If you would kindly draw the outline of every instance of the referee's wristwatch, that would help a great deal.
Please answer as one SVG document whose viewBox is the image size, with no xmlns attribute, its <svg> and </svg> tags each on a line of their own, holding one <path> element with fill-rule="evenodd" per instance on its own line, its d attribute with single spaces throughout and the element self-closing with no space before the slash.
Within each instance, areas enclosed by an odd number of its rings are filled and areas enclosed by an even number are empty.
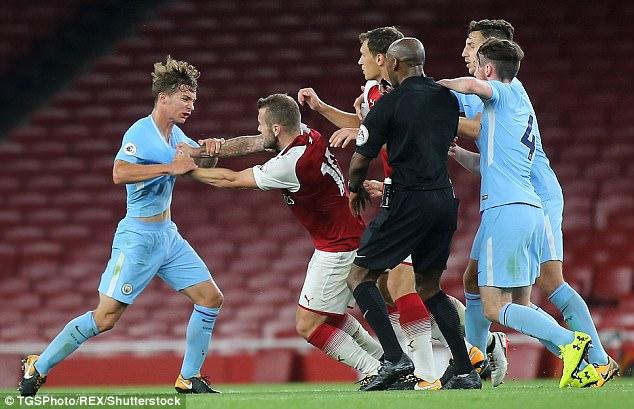
<svg viewBox="0 0 634 409">
<path fill-rule="evenodd" d="M 360 192 L 361 188 L 362 190 L 363 188 L 362 184 L 361 184 L 357 186 L 356 187 L 351 184 L 349 180 L 348 184 L 348 188 L 349 192 L 354 193 L 356 194 Z"/>
</svg>

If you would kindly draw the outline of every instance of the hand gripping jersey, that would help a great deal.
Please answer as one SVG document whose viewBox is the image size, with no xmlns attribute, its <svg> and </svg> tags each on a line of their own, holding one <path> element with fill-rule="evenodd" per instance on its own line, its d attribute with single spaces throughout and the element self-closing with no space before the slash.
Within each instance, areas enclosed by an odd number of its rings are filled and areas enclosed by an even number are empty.
<svg viewBox="0 0 634 409">
<path fill-rule="evenodd" d="M 176 153 L 176 145 L 182 142 L 198 148 L 198 144 L 186 136 L 180 128 L 174 126 L 168 142 L 164 139 L 150 115 L 134 123 L 124 134 L 122 145 L 115 158 L 129 163 L 146 165 L 153 164 L 167 164 L 171 163 Z M 136 183 L 126 184 L 127 198 L 127 217 L 150 217 L 161 213 L 170 207 L 173 189 L 176 177 L 169 175 L 164 175 Z"/>
<path fill-rule="evenodd" d="M 284 198 L 294 215 L 310 234 L 316 249 L 328 252 L 340 252 L 356 250 L 365 225 L 363 218 L 353 216 L 349 208 L 348 194 L 343 175 L 335 158 L 328 149 L 328 143 L 316 130 L 307 130 L 299 135 L 275 157 L 264 164 L 252 168 L 255 180 L 260 190 L 283 189 Z"/>
</svg>

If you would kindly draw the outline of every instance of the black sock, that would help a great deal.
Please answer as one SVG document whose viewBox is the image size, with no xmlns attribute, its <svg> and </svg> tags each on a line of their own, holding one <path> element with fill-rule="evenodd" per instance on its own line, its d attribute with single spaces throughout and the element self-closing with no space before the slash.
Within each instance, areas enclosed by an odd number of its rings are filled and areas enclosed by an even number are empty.
<svg viewBox="0 0 634 409">
<path fill-rule="evenodd" d="M 354 289 L 353 294 L 362 313 L 365 319 L 374 330 L 384 350 L 384 358 L 391 362 L 398 362 L 402 356 L 403 352 L 389 320 L 386 305 L 375 283 L 371 282 L 363 282 Z"/>
<path fill-rule="evenodd" d="M 471 372 L 473 369 L 463 337 L 460 330 L 460 323 L 458 313 L 455 306 L 444 292 L 441 291 L 436 294 L 425 301 L 425 304 L 435 319 L 439 329 L 447 342 L 453 357 L 456 374 L 465 374 Z"/>
</svg>

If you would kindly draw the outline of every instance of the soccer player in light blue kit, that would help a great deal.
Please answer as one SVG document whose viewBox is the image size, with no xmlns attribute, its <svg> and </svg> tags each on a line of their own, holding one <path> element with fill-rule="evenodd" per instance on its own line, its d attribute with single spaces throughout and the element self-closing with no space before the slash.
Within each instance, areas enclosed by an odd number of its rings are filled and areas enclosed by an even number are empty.
<svg viewBox="0 0 634 409">
<path fill-rule="evenodd" d="M 541 138 L 537 140 L 531 176 L 531 181 L 541 201 L 545 215 L 545 236 L 542 248 L 540 262 L 540 276 L 536 282 L 537 286 L 548 295 L 550 300 L 559 310 L 570 328 L 587 333 L 592 337 L 592 347 L 588 354 L 588 361 L 594 365 L 600 377 L 597 381 L 591 376 L 592 370 L 586 362 L 582 363 L 583 370 L 571 385 L 578 387 L 593 385 L 601 387 L 618 373 L 618 365 L 604 350 L 586 304 L 582 297 L 564 280 L 562 268 L 563 262 L 563 236 L 562 232 L 563 200 L 562 189 L 542 147 Z M 477 253 L 472 253 L 464 278 L 466 302 L 466 328 L 467 338 L 476 345 L 484 345 L 490 324 L 483 314 L 479 294 L 477 290 Z M 504 20 L 483 20 L 470 22 L 465 48 L 462 53 L 470 74 L 474 74 L 478 47 L 487 39 L 493 37 L 512 40 L 514 30 L 511 24 Z M 479 175 L 479 154 L 454 146 L 450 154 L 463 166 L 473 173 Z M 479 118 L 479 114 L 484 111 L 484 105 L 477 95 L 457 94 L 462 111 L 469 118 Z M 492 374 L 493 385 L 499 384 L 504 377 L 496 376 L 496 371 L 493 367 Z M 557 353 L 558 349 L 555 345 L 544 343 L 551 352 Z M 533 304 L 532 307 L 550 317 L 545 311 Z M 495 338 L 497 344 L 504 339 Z M 520 82 L 515 78 L 512 82 Z"/>
<path fill-rule="evenodd" d="M 212 278 L 206 265 L 179 233 L 169 214 L 175 178 L 198 167 L 193 159 L 176 149 L 177 144 L 182 142 L 198 147 L 196 143 L 187 137 L 178 126 L 184 124 L 193 111 L 196 98 L 198 70 L 186 62 L 174 60 L 168 57 L 166 61 L 154 64 L 152 91 L 154 98 L 154 108 L 151 114 L 135 122 L 124 134 L 122 145 L 116 156 L 113 169 L 114 184 L 125 184 L 127 193 L 127 213 L 118 226 L 113 240 L 111 257 L 102 276 L 99 288 L 99 303 L 96 309 L 79 316 L 69 322 L 40 355 L 29 355 L 23 361 L 24 374 L 19 386 L 21 395 L 34 396 L 45 381 L 49 370 L 69 355 L 88 339 L 113 328 L 126 309 L 156 275 L 177 291 L 181 292 L 194 303 L 193 311 L 187 328 L 185 356 L 175 387 L 179 393 L 213 393 L 206 379 L 199 374 L 208 349 L 212 331 L 223 300 L 222 294 Z M 215 165 L 215 159 L 205 159 L 205 163 L 199 163 L 201 167 Z"/>
<path fill-rule="evenodd" d="M 476 78 L 467 77 L 439 81 L 442 85 L 461 93 L 478 95 L 484 102 L 480 132 L 469 135 L 477 141 L 480 152 L 481 194 L 480 204 L 481 222 L 473 247 L 478 261 L 478 284 L 486 318 L 557 346 L 564 365 L 559 387 L 564 387 L 570 384 L 591 342 L 590 336 L 582 332 L 569 331 L 529 306 L 531 288 L 539 274 L 539 263 L 544 231 L 544 215 L 541 201 L 531 183 L 531 172 L 535 153 L 540 137 L 535 114 L 527 94 L 519 81 L 513 81 L 519 69 L 520 62 L 524 55 L 520 47 L 511 41 L 491 38 L 480 47 L 477 54 Z"/>
</svg>

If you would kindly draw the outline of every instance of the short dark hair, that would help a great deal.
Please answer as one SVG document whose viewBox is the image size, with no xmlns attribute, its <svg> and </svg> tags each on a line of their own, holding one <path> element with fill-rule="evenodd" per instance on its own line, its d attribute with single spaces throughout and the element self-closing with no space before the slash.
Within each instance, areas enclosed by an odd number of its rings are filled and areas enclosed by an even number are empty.
<svg viewBox="0 0 634 409">
<path fill-rule="evenodd" d="M 511 80 L 516 76 L 519 70 L 521 61 L 524 57 L 524 52 L 518 44 L 512 41 L 495 38 L 490 38 L 482 44 L 478 50 L 478 58 L 483 57 L 492 62 L 495 67 L 500 80 Z"/>
<path fill-rule="evenodd" d="M 494 37 L 513 41 L 514 31 L 514 27 L 507 21 L 503 19 L 484 19 L 477 21 L 471 21 L 468 30 L 468 34 L 475 31 L 480 32 L 485 39 Z"/>
<path fill-rule="evenodd" d="M 395 41 L 404 37 L 404 36 L 394 25 L 389 27 L 381 27 L 359 34 L 359 40 L 361 44 L 367 40 L 369 51 L 375 56 L 378 54 L 385 54 L 391 44 Z"/>
<path fill-rule="evenodd" d="M 264 98 L 260 98 L 257 103 L 258 109 L 266 108 L 266 115 L 265 120 L 268 125 L 277 124 L 281 125 L 286 130 L 294 130 L 300 127 L 301 115 L 297 104 L 294 99 L 285 94 L 273 94 Z"/>
<path fill-rule="evenodd" d="M 161 92 L 172 94 L 183 87 L 192 92 L 197 92 L 198 85 L 197 80 L 201 73 L 192 65 L 187 62 L 173 59 L 168 55 L 165 62 L 158 62 L 154 64 L 154 70 L 152 74 L 152 94 L 155 100 Z"/>
</svg>

